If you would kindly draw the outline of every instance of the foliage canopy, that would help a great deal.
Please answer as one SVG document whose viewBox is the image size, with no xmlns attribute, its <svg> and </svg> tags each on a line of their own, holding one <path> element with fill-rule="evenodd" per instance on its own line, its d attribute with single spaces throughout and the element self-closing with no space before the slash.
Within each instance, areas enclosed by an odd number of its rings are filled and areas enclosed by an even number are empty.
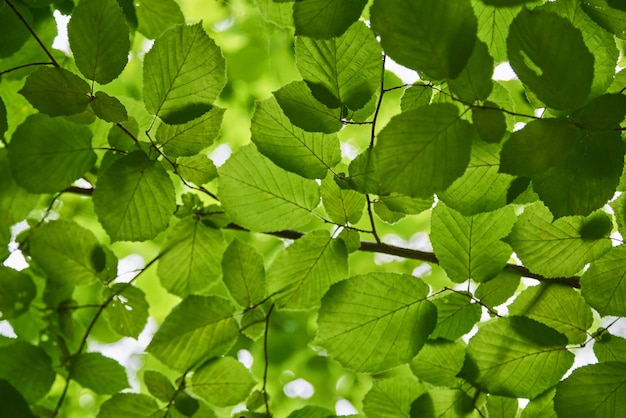
<svg viewBox="0 0 626 418">
<path fill-rule="evenodd" d="M 626 280 L 624 142 L 626 107 L 626 8 L 615 0 L 230 0 L 1 0 L 0 5 L 0 269 L 0 417 L 333 417 L 340 413 L 366 417 L 619 417 L 626 409 Z M 67 50 L 56 49 L 57 22 L 67 18 Z M 494 81 L 494 67 L 509 62 L 517 78 Z M 395 63 L 415 71 L 415 83 L 402 82 Z M 571 370 L 577 353 L 584 364 Z"/>
</svg>

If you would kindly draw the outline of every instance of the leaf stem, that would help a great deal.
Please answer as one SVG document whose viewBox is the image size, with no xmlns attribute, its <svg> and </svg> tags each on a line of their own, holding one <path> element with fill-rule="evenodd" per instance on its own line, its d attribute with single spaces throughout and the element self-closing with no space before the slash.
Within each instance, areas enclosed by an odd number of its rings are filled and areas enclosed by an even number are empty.
<svg viewBox="0 0 626 418">
<path fill-rule="evenodd" d="M 381 241 L 377 232 L 375 224 L 375 221 L 372 208 L 372 202 L 370 198 L 369 194 L 366 194 L 367 206 L 368 214 L 370 221 L 372 231 L 371 232 L 376 242 L 377 243 L 381 244 Z"/>
<path fill-rule="evenodd" d="M 54 63 L 52 62 L 32 62 L 34 63 L 30 63 L 21 65 L 4 70 L 0 72 L 0 77 L 5 74 L 25 68 L 31 66 L 39 66 L 54 65 Z"/>
<path fill-rule="evenodd" d="M 269 326 L 270 317 L 273 311 L 275 305 L 273 303 L 269 309 L 267 314 L 265 318 L 264 346 L 263 348 L 264 352 L 264 366 L 263 385 L 262 389 L 266 411 L 266 415 L 271 418 L 272 416 L 270 409 L 269 402 L 269 398 L 267 392 L 267 382 L 269 366 L 268 342 Z"/>
<path fill-rule="evenodd" d="M 380 109 L 382 105 L 383 98 L 385 91 L 384 83 L 386 55 L 383 52 L 382 57 L 382 64 L 381 75 L 380 92 L 375 111 L 371 125 L 371 134 L 369 148 L 373 148 L 375 139 L 376 128 L 376 124 Z"/>
</svg>

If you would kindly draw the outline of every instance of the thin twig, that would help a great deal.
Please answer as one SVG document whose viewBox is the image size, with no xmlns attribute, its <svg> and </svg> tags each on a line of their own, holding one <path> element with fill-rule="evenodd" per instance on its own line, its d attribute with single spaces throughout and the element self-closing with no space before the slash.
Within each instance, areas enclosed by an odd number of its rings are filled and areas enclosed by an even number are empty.
<svg viewBox="0 0 626 418">
<path fill-rule="evenodd" d="M 381 241 L 377 232 L 375 224 L 375 221 L 372 209 L 372 203 L 369 194 L 366 194 L 367 208 L 368 214 L 370 221 L 372 231 L 371 232 L 374 238 L 377 243 L 380 243 Z"/>
<path fill-rule="evenodd" d="M 371 125 L 371 135 L 369 147 L 373 148 L 375 140 L 376 123 L 382 103 L 385 92 L 384 82 L 385 74 L 385 68 L 386 56 L 383 52 L 382 57 L 382 65 L 381 76 L 380 93 L 375 110 L 375 111 Z"/>
<path fill-rule="evenodd" d="M 54 65 L 54 63 L 52 62 L 35 62 L 31 63 L 25 64 L 10 68 L 6 70 L 0 72 L 0 77 L 5 74 L 25 68 L 31 66 L 39 66 Z"/>
<path fill-rule="evenodd" d="M 269 364 L 268 343 L 269 325 L 270 317 L 275 305 L 273 303 L 269 309 L 265 319 L 264 345 L 264 366 L 263 385 L 262 389 L 266 410 L 266 414 L 268 417 L 272 417 L 269 404 L 269 398 L 267 392 L 267 383 Z"/>
</svg>

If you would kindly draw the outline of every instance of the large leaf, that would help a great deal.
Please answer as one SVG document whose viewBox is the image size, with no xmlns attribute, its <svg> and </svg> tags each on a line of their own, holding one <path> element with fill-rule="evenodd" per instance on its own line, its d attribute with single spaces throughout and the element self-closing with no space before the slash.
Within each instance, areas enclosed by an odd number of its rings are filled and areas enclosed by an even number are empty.
<svg viewBox="0 0 626 418">
<path fill-rule="evenodd" d="M 157 271 L 161 283 L 168 291 L 181 297 L 200 292 L 207 289 L 219 281 L 221 273 L 221 261 L 225 246 L 221 231 L 206 225 L 200 220 L 193 217 L 189 217 L 182 220 L 172 228 L 162 248 Z"/>
<path fill-rule="evenodd" d="M 31 301 L 36 297 L 36 288 L 34 283 L 30 276 L 5 266 L 0 265 L 0 320 L 13 319 L 28 311 Z"/>
<path fill-rule="evenodd" d="M 591 263 L 590 267 L 582 276 L 580 281 L 582 294 L 588 304 L 598 311 L 602 316 L 609 315 L 626 316 L 626 246 L 622 245 L 613 248 L 603 257 Z"/>
<path fill-rule="evenodd" d="M 541 204 L 537 203 L 526 207 L 523 214 L 519 217 L 511 233 L 506 240 L 511 246 L 524 265 L 534 272 L 549 277 L 564 277 L 574 275 L 588 263 L 598 258 L 612 247 L 610 239 L 606 236 L 588 240 L 581 238 L 580 230 L 585 221 L 583 217 L 574 217 L 560 218 L 553 222 L 552 216 L 547 208 Z"/>
<path fill-rule="evenodd" d="M 356 22 L 344 34 L 339 37 L 326 40 L 319 40 L 301 37 L 296 38 L 296 64 L 302 76 L 309 86 L 314 96 L 327 106 L 334 108 L 344 105 L 353 110 L 361 109 L 370 99 L 379 86 L 381 71 L 381 49 L 372 32 L 361 22 Z"/>
<path fill-rule="evenodd" d="M 413 376 L 396 376 L 386 379 L 380 379 L 374 380 L 372 387 L 363 400 L 363 409 L 367 416 L 381 418 L 408 418 L 411 404 L 424 390 L 423 385 Z"/>
<path fill-rule="evenodd" d="M 176 206 L 173 184 L 167 173 L 161 164 L 151 160 L 142 152 L 136 151 L 119 159 L 112 164 L 100 175 L 93 195 L 94 207 L 98 219 L 113 241 L 137 241 L 151 239 L 164 230 L 167 226 Z"/>
<path fill-rule="evenodd" d="M 325 178 L 328 171 L 340 161 L 341 155 L 338 139 L 336 135 L 329 135 L 317 132 L 307 132 L 293 125 L 283 112 L 274 97 L 261 102 L 257 102 L 251 125 L 252 140 L 256 145 L 258 150 L 280 167 L 309 179 Z"/>
<path fill-rule="evenodd" d="M 499 318 L 481 327 L 478 332 L 470 341 L 468 347 L 468 358 L 461 375 L 482 389 L 492 394 L 513 397 L 533 398 L 560 381 L 563 376 L 573 363 L 574 355 L 566 349 L 567 340 L 564 335 L 540 323 L 524 317 Z"/>
<path fill-rule="evenodd" d="M 106 84 L 118 77 L 126 65 L 130 48 L 129 30 L 119 4 L 114 0 L 83 0 L 74 8 L 68 27 L 68 37 L 76 65 L 84 76 L 101 84 Z"/>
<path fill-rule="evenodd" d="M 346 367 L 361 372 L 379 372 L 407 362 L 417 354 L 434 328 L 436 321 L 436 310 L 432 303 L 426 299 L 429 287 L 419 279 L 413 276 L 387 273 L 370 273 L 362 276 L 356 276 L 336 284 L 324 296 L 318 319 L 318 333 L 314 342 L 327 350 L 330 355 Z"/>
<path fill-rule="evenodd" d="M 144 394 L 130 393 L 119 393 L 114 395 L 103 403 L 97 416 L 99 418 L 117 418 L 121 417 L 132 418 L 152 418 L 157 416 L 161 411 L 159 407 L 153 398 Z"/>
<path fill-rule="evenodd" d="M 265 271 L 263 257 L 251 246 L 236 239 L 229 244 L 225 252 L 222 260 L 223 280 L 230 293 L 233 298 L 240 306 L 247 307 L 252 306 L 262 301 L 266 294 Z"/>
<path fill-rule="evenodd" d="M 238 149 L 220 169 L 220 180 L 218 184 L 218 192 L 222 204 L 230 218 L 242 226 L 253 230 L 265 232 L 300 227 L 309 221 L 311 211 L 318 205 L 320 197 L 319 188 L 313 180 L 306 180 L 295 174 L 284 171 L 260 154 L 254 147 L 249 145 Z"/>
<path fill-rule="evenodd" d="M 593 316 L 591 310 L 579 293 L 571 288 L 556 284 L 542 284 L 531 287 L 522 292 L 509 307 L 509 313 L 513 315 L 522 315 L 543 323 L 564 334 L 572 344 L 583 343 L 587 338 L 587 331 L 593 323 Z"/>
<path fill-rule="evenodd" d="M 149 39 L 155 39 L 166 30 L 175 25 L 181 24 L 185 24 L 185 18 L 176 0 L 135 0 L 135 8 L 138 24 L 138 30 Z"/>
<path fill-rule="evenodd" d="M 268 270 L 267 278 L 268 294 L 274 295 L 273 300 L 280 307 L 291 309 L 308 309 L 319 306 L 320 300 L 332 284 L 344 279 L 348 272 L 347 253 L 345 246 L 342 240 L 333 239 L 327 231 L 319 230 L 307 234 L 289 246 L 278 255 Z"/>
<path fill-rule="evenodd" d="M 175 125 L 161 124 L 158 129 L 156 135 L 156 141 L 163 146 L 164 152 L 170 157 L 189 156 L 194 155 L 213 144 L 220 131 L 222 121 L 225 109 L 213 107 L 209 111 L 195 119 L 183 124 Z"/>
<path fill-rule="evenodd" d="M 483 213 L 472 216 L 464 216 L 446 206 L 440 202 L 432 212 L 431 225 L 431 242 L 441 265 L 446 271 L 452 281 L 461 282 L 472 279 L 478 282 L 484 282 L 498 275 L 506 264 L 512 252 L 511 247 L 500 240 L 508 235 L 516 219 L 513 209 L 508 207 L 493 212 Z"/>
<path fill-rule="evenodd" d="M 414 197 L 426 197 L 435 192 L 443 191 L 462 175 L 469 163 L 473 131 L 471 125 L 459 116 L 457 108 L 450 104 L 439 104 L 412 110 L 393 117 L 378 135 L 378 141 L 375 147 L 376 162 L 381 180 L 383 193 L 397 192 Z"/>
<path fill-rule="evenodd" d="M 88 284 L 98 279 L 106 278 L 107 256 L 93 233 L 77 224 L 66 219 L 58 219 L 41 225 L 33 230 L 30 237 L 30 251 L 33 259 L 46 273 L 49 279 L 74 286 Z"/>
<path fill-rule="evenodd" d="M 444 1 L 434 0 L 375 0 L 371 10 L 373 30 L 380 35 L 382 45 L 387 54 L 400 64 L 418 71 L 427 79 L 441 80 L 457 77 L 466 65 L 472 53 L 476 39 L 477 21 L 469 0 Z"/>
<path fill-rule="evenodd" d="M 123 336 L 128 336 L 137 339 L 147 323 L 149 306 L 144 293 L 141 289 L 126 283 L 115 283 L 109 290 L 105 291 L 105 297 L 109 297 L 114 294 L 112 301 L 105 308 L 104 313 L 108 320 L 110 326 L 114 331 Z"/>
<path fill-rule="evenodd" d="M 225 62 L 220 49 L 207 34 L 200 23 L 192 26 L 182 25 L 173 27 L 158 37 L 150 51 L 145 55 L 143 71 L 143 91 L 146 108 L 149 112 L 162 118 L 166 123 L 175 124 L 187 122 L 200 116 L 210 110 L 225 83 Z"/>
<path fill-rule="evenodd" d="M 626 408 L 626 362 L 608 362 L 585 366 L 575 370 L 567 379 L 557 385 L 554 401 L 555 410 L 559 416 L 565 416 L 573 418 L 578 418 L 594 416 L 599 417 L 619 417 Z"/>
<path fill-rule="evenodd" d="M 594 57 L 585 44 L 581 32 L 570 21 L 554 13 L 536 10 L 522 10 L 512 22 L 507 42 L 509 61 L 521 81 L 547 105 L 556 109 L 569 110 L 580 107 L 590 93 L 593 76 Z"/>
<path fill-rule="evenodd" d="M 343 0 L 299 0 L 294 5 L 293 14 L 295 26 L 295 34 L 299 36 L 303 36 L 326 39 L 339 36 L 343 34 L 353 22 L 357 21 L 368 0 L 351 0 L 348 4 Z"/>
<path fill-rule="evenodd" d="M 211 404 L 223 407 L 236 404 L 245 400 L 256 383 L 250 372 L 240 363 L 232 357 L 222 357 L 208 362 L 194 372 L 191 387 L 194 393 Z"/>
<path fill-rule="evenodd" d="M 15 341 L 8 345 L 0 347 L 0 357 L 2 360 L 0 363 L 0 379 L 5 379 L 11 383 L 29 402 L 34 403 L 46 395 L 52 386 L 56 374 L 52 367 L 52 361 L 43 349 L 27 343 L 23 341 Z"/>
<path fill-rule="evenodd" d="M 93 166 L 96 160 L 96 155 L 91 148 L 92 133 L 87 127 L 77 125 L 60 118 L 51 118 L 42 114 L 35 114 L 28 117 L 22 124 L 18 126 L 12 137 L 8 154 L 14 177 L 17 183 L 31 192 L 42 193 L 52 193 L 60 191 L 69 186 Z"/>
<path fill-rule="evenodd" d="M 87 82 L 75 74 L 69 71 L 59 67 L 41 67 L 30 74 L 20 92 L 35 108 L 41 112 L 51 116 L 72 115 L 77 114 L 85 110 L 90 101 L 90 87 Z"/>
<path fill-rule="evenodd" d="M 184 371 L 206 359 L 224 354 L 232 345 L 235 341 L 239 332 L 236 321 L 233 317 L 234 308 L 230 302 L 222 298 L 191 295 L 186 298 L 170 312 L 157 332 L 146 350 L 169 367 L 180 371 Z"/>
<path fill-rule="evenodd" d="M 73 379 L 84 387 L 90 389 L 99 394 L 113 394 L 129 387 L 125 368 L 114 360 L 106 357 L 99 353 L 83 353 L 78 356 L 73 358 L 71 364 L 71 375 Z"/>
</svg>

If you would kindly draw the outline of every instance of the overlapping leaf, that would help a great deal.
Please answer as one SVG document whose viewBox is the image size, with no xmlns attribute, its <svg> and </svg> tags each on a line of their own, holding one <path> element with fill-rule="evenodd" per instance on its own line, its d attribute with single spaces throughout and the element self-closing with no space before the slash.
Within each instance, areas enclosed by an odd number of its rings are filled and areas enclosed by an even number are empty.
<svg viewBox="0 0 626 418">
<path fill-rule="evenodd" d="M 508 60 L 507 53 L 506 40 L 508 36 L 510 25 L 520 9 L 519 7 L 494 7 L 489 5 L 483 1 L 474 1 L 472 5 L 478 20 L 478 30 L 477 35 L 479 39 L 486 43 L 490 53 L 493 57 L 496 64 Z"/>
<path fill-rule="evenodd" d="M 472 327 L 480 320 L 481 314 L 481 309 L 480 305 L 471 302 L 469 295 L 454 292 L 437 298 L 432 301 L 437 309 L 437 324 L 429 338 L 442 338 L 454 341 L 471 331 Z"/>
<path fill-rule="evenodd" d="M 465 358 L 465 345 L 461 342 L 456 342 L 440 339 L 434 340 L 430 339 L 410 363 L 411 370 L 421 381 L 430 383 L 436 386 L 456 386 L 460 380 L 457 376 L 463 366 Z"/>
<path fill-rule="evenodd" d="M 365 197 L 359 193 L 353 190 L 345 189 L 340 188 L 335 180 L 334 176 L 330 175 L 322 181 L 321 190 L 322 201 L 325 209 L 331 219 L 339 224 L 344 225 L 349 223 L 356 224 L 362 216 L 363 210 L 365 203 Z"/>
<path fill-rule="evenodd" d="M 382 418 L 389 418 L 408 417 L 411 403 L 425 390 L 422 384 L 413 376 L 395 376 L 390 378 L 375 380 L 370 390 L 365 396 L 363 403 L 363 409 L 367 416 Z"/>
<path fill-rule="evenodd" d="M 25 274 L 8 267 L 0 266 L 0 320 L 6 320 L 15 318 L 28 311 L 31 301 L 36 297 L 36 290 L 35 285 L 30 277 Z"/>
<path fill-rule="evenodd" d="M 5 379 L 21 393 L 27 401 L 34 403 L 46 395 L 52 386 L 56 374 L 52 367 L 52 361 L 43 349 L 20 340 L 21 341 L 15 341 L 7 345 L 0 347 L 0 356 L 3 360 L 0 364 L 0 379 Z"/>
<path fill-rule="evenodd" d="M 194 372 L 192 379 L 192 388 L 193 392 L 211 404 L 222 407 L 236 404 L 245 400 L 256 383 L 250 372 L 240 363 L 232 357 L 222 357 L 208 362 Z"/>
<path fill-rule="evenodd" d="M 350 4 L 346 4 L 341 0 L 302 0 L 295 2 L 293 12 L 296 35 L 314 38 L 326 39 L 339 36 L 343 34 L 353 22 L 357 21 L 368 0 L 352 0 Z"/>
<path fill-rule="evenodd" d="M 266 294 L 265 271 L 263 257 L 251 246 L 236 239 L 229 244 L 225 252 L 222 260 L 223 280 L 230 293 L 233 298 L 240 306 L 247 307 L 254 305 L 262 301 Z"/>
<path fill-rule="evenodd" d="M 114 360 L 106 357 L 99 353 L 84 353 L 72 359 L 71 367 L 73 379 L 84 387 L 90 389 L 99 394 L 112 394 L 129 387 L 128 381 L 125 368 Z"/>
<path fill-rule="evenodd" d="M 162 145 L 165 153 L 170 157 L 189 156 L 194 155 L 213 144 L 220 131 L 223 117 L 225 109 L 213 107 L 206 113 L 186 123 L 177 125 L 169 125 L 165 123 L 161 124 L 158 129 L 155 138 L 157 142 Z"/>
<path fill-rule="evenodd" d="M 137 17 L 138 26 L 138 30 L 149 39 L 155 39 L 166 30 L 173 26 L 185 23 L 185 18 L 178 4 L 175 0 L 136 0 L 136 5 L 135 9 Z"/>
<path fill-rule="evenodd" d="M 489 52 L 486 44 L 481 41 L 477 41 L 472 54 L 467 64 L 458 76 L 448 81 L 450 88 L 454 95 L 467 102 L 472 103 L 478 100 L 486 100 L 492 91 L 493 86 L 493 82 L 492 78 L 493 74 L 494 62 Z"/>
<path fill-rule="evenodd" d="M 330 133 L 337 132 L 343 125 L 341 121 L 341 109 L 332 109 L 323 104 L 314 97 L 306 83 L 303 81 L 296 81 L 282 87 L 273 94 L 285 114 L 293 124 L 309 132 L 319 132 Z"/>
<path fill-rule="evenodd" d="M 594 353 L 600 362 L 619 361 L 626 363 L 626 338 L 624 338 L 611 334 L 605 330 L 600 337 L 595 340 L 593 348 L 594 349 Z"/>
<path fill-rule="evenodd" d="M 626 11 L 622 5 L 619 9 L 620 2 L 611 2 L 611 0 L 583 0 L 581 3 L 583 10 L 599 25 L 616 36 L 621 39 L 626 39 Z"/>
<path fill-rule="evenodd" d="M 471 398 L 461 389 L 435 388 L 419 397 L 411 406 L 410 415 L 411 418 L 463 418 L 472 416 L 474 409 L 474 404 Z"/>
<path fill-rule="evenodd" d="M 602 315 L 611 315 L 626 316 L 626 246 L 622 245 L 613 248 L 603 257 L 591 263 L 590 268 L 581 276 L 581 292 L 587 303 L 595 309 Z"/>
<path fill-rule="evenodd" d="M 101 406 L 97 416 L 99 418 L 116 418 L 122 416 L 129 418 L 144 418 L 153 417 L 161 411 L 154 399 L 147 395 L 134 393 L 118 393 L 113 396 L 104 402 Z"/>
<path fill-rule="evenodd" d="M 105 298 L 115 294 L 112 300 L 105 308 L 104 313 L 112 329 L 119 334 L 123 336 L 128 336 L 137 339 L 147 323 L 149 306 L 143 291 L 137 287 L 124 283 L 115 283 L 109 290 L 105 291 Z"/>
<path fill-rule="evenodd" d="M 73 115 L 77 114 L 85 110 L 90 100 L 90 87 L 88 83 L 75 74 L 69 71 L 59 67 L 41 67 L 29 75 L 23 88 L 19 91 L 37 110 L 50 116 Z"/>
</svg>

